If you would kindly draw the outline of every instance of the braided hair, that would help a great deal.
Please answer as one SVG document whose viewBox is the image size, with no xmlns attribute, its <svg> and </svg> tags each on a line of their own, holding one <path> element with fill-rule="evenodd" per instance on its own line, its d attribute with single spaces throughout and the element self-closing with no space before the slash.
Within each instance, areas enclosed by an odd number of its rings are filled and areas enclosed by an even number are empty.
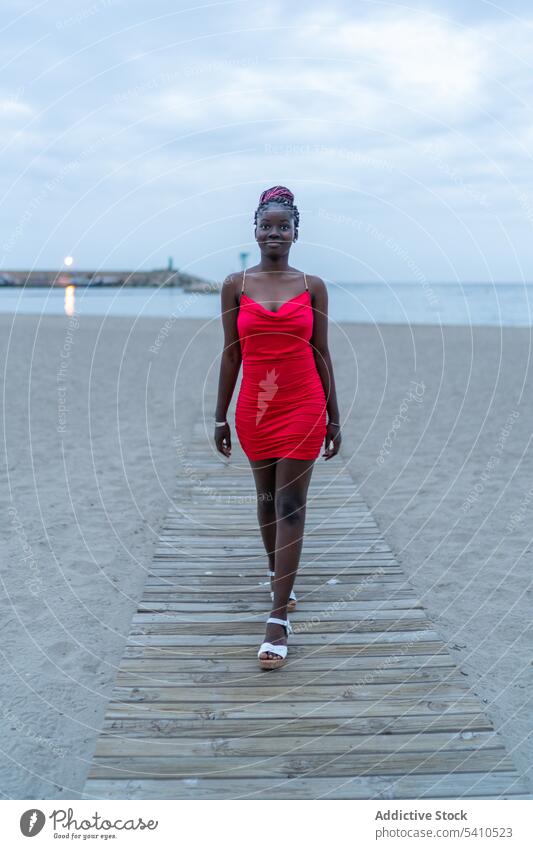
<svg viewBox="0 0 533 849">
<path fill-rule="evenodd" d="M 263 191 L 260 196 L 259 203 L 254 215 L 254 225 L 257 226 L 258 220 L 258 216 L 266 209 L 269 204 L 279 204 L 288 208 L 292 214 L 294 222 L 295 232 L 297 233 L 299 222 L 299 212 L 294 202 L 294 195 L 287 187 L 278 185 Z"/>
</svg>

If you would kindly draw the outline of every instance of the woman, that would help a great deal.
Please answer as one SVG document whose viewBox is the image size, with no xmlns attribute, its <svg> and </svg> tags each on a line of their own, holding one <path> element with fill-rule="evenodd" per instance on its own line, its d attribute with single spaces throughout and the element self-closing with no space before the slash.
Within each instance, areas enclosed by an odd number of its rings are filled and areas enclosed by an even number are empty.
<svg viewBox="0 0 533 849">
<path fill-rule="evenodd" d="M 282 186 L 275 186 L 262 192 L 254 218 L 255 236 L 262 256 L 259 264 L 242 273 L 229 275 L 224 281 L 221 294 L 224 347 L 221 360 L 214 437 L 217 450 L 229 458 L 231 451 L 230 428 L 226 418 L 242 360 L 243 377 L 235 411 L 235 424 L 239 441 L 251 465 L 258 497 L 257 512 L 263 542 L 269 559 L 273 608 L 266 627 L 266 640 L 257 652 L 262 668 L 274 668 L 282 665 L 287 654 L 287 636 L 291 629 L 286 613 L 296 605 L 293 587 L 302 547 L 307 493 L 314 463 L 325 440 L 323 457 L 327 460 L 337 454 L 341 443 L 340 420 L 327 337 L 327 290 L 322 278 L 307 275 L 287 264 L 291 246 L 298 236 L 299 214 L 290 190 Z"/>
</svg>

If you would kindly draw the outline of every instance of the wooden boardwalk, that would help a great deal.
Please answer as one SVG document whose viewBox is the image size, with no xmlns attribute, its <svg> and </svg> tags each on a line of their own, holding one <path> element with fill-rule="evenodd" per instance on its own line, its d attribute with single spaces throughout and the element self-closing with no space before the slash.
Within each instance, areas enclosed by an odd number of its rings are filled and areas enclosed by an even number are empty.
<svg viewBox="0 0 533 849">
<path fill-rule="evenodd" d="M 216 453 L 202 422 L 195 428 L 180 470 L 173 507 L 166 517 L 126 647 L 83 794 L 86 798 L 178 798 L 360 799 L 457 798 L 531 798 L 483 708 L 432 626 L 349 474 L 342 470 L 342 459 L 317 460 L 309 492 L 303 552 L 295 588 L 300 603 L 291 618 L 295 633 L 290 636 L 288 662 L 281 670 L 262 672 L 256 658 L 270 608 L 266 557 L 257 526 L 254 478 L 235 436 L 230 463 Z"/>
</svg>

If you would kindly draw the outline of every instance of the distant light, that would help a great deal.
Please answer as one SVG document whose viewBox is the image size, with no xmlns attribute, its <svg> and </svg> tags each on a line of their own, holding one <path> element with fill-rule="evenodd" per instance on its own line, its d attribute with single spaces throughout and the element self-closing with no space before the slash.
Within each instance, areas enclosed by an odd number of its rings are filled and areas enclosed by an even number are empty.
<svg viewBox="0 0 533 849">
<path fill-rule="evenodd" d="M 76 287 L 73 285 L 68 285 L 65 287 L 64 306 L 64 310 L 66 315 L 71 316 L 75 314 L 75 297 Z"/>
<path fill-rule="evenodd" d="M 64 265 L 68 267 L 72 266 L 74 260 L 72 256 L 66 256 L 64 259 Z"/>
</svg>

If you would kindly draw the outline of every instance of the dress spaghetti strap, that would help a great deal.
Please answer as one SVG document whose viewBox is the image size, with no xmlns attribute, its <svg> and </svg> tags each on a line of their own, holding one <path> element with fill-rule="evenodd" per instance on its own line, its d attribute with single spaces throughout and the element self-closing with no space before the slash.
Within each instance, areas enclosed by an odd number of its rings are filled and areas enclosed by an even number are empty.
<svg viewBox="0 0 533 849">
<path fill-rule="evenodd" d="M 304 271 L 304 276 L 305 288 L 307 292 L 308 290 L 308 286 L 305 273 Z"/>
</svg>

